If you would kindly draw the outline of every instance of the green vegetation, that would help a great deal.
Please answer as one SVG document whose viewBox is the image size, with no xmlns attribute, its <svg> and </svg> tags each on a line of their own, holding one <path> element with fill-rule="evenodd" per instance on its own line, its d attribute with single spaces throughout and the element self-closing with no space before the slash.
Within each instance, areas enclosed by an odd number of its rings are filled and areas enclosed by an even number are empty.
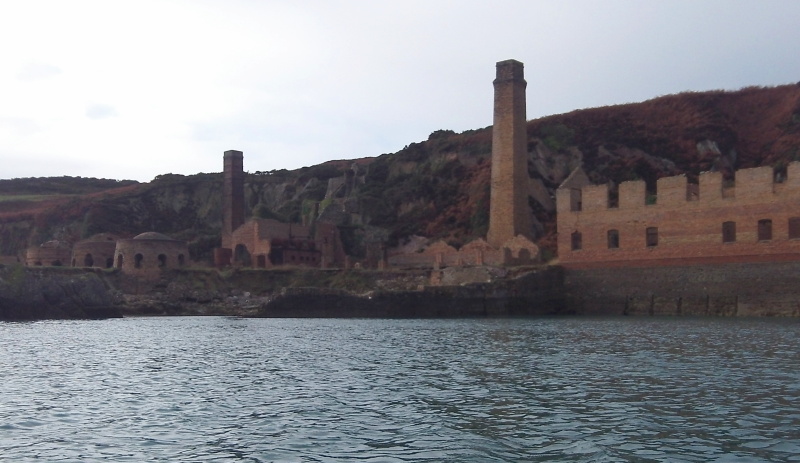
<svg viewBox="0 0 800 463">
<path fill-rule="evenodd" d="M 66 195 L 45 195 L 23 194 L 0 194 L 0 203 L 5 202 L 37 202 L 44 201 L 57 198 L 62 198 Z"/>
<path fill-rule="evenodd" d="M 575 131 L 563 124 L 555 124 L 543 126 L 539 129 L 539 135 L 546 146 L 552 150 L 557 152 L 563 150 L 572 145 L 574 145 Z"/>
<path fill-rule="evenodd" d="M 263 219 L 272 219 L 280 221 L 285 221 L 285 218 L 269 209 L 269 208 L 266 204 L 259 202 L 253 209 L 253 217 Z"/>
<path fill-rule="evenodd" d="M 138 182 L 130 180 L 118 180 L 62 176 L 58 177 L 20 178 L 0 180 L 0 196 L 36 196 L 88 194 L 125 186 L 137 184 Z"/>
</svg>

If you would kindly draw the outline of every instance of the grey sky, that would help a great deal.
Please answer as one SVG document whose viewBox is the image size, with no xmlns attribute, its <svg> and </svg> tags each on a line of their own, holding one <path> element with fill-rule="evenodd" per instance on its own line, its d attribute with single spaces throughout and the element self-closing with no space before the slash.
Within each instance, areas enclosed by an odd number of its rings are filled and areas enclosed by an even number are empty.
<svg viewBox="0 0 800 463">
<path fill-rule="evenodd" d="M 0 21 L 0 41 L 5 44 L 0 62 L 0 178 L 64 175 L 148 180 L 161 173 L 220 172 L 223 150 L 244 150 L 247 171 L 302 167 L 330 160 L 373 156 L 396 151 L 438 129 L 467 130 L 491 125 L 494 63 L 511 57 L 526 64 L 529 119 L 583 108 L 640 101 L 671 93 L 800 82 L 800 61 L 796 52 L 800 39 L 800 2 L 792 0 L 549 1 L 414 1 L 304 1 L 90 0 L 8 2 L 4 1 Z"/>
</svg>

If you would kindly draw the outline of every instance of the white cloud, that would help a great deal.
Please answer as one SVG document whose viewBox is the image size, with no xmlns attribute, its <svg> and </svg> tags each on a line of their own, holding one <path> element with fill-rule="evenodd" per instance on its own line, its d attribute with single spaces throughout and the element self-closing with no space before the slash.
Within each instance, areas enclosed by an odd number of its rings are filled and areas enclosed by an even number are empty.
<svg viewBox="0 0 800 463">
<path fill-rule="evenodd" d="M 111 117 L 117 116 L 116 110 L 113 106 L 101 104 L 92 104 L 87 107 L 86 112 L 86 116 L 90 119 L 103 119 Z"/>
<path fill-rule="evenodd" d="M 53 65 L 38 63 L 29 63 L 20 69 L 17 74 L 17 78 L 22 81 L 29 82 L 49 78 L 57 75 L 61 73 L 61 69 Z"/>
<path fill-rule="evenodd" d="M 800 40 L 798 2 L 722 0 L 653 2 L 627 0 L 517 1 L 354 1 L 76 0 L 70 2 L 33 0 L 7 4 L 0 19 L 0 40 L 7 45 L 0 68 L 0 162 L 4 164 L 3 176 L 73 175 L 147 179 L 166 172 L 187 174 L 220 170 L 223 150 L 245 150 L 247 170 L 267 170 L 316 164 L 330 159 L 372 156 L 395 151 L 437 129 L 465 130 L 491 125 L 494 63 L 511 57 L 526 63 L 529 118 L 587 107 L 637 101 L 679 91 L 780 84 L 800 80 L 800 66 L 792 46 Z M 24 159 L 56 159 L 60 162 L 19 162 Z"/>
</svg>

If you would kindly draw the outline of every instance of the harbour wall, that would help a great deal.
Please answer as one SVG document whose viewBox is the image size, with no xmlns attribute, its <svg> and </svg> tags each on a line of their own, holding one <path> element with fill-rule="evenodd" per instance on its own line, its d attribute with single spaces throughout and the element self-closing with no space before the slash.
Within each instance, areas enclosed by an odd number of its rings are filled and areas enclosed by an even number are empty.
<svg viewBox="0 0 800 463">
<path fill-rule="evenodd" d="M 520 276 L 487 283 L 475 283 L 453 286 L 427 286 L 417 291 L 376 291 L 358 295 L 339 290 L 328 290 L 317 288 L 288 288 L 264 305 L 258 312 L 258 317 L 355 317 L 378 318 L 437 318 L 460 317 L 507 317 L 561 315 L 568 313 L 563 292 L 563 270 L 556 267 L 543 267 Z"/>
<path fill-rule="evenodd" d="M 720 263 L 687 265 L 663 265 L 615 267 L 611 268 L 564 268 L 564 290 L 566 306 L 570 312 L 580 315 L 650 315 L 715 316 L 767 316 L 800 317 L 800 261 L 779 262 Z"/>
</svg>

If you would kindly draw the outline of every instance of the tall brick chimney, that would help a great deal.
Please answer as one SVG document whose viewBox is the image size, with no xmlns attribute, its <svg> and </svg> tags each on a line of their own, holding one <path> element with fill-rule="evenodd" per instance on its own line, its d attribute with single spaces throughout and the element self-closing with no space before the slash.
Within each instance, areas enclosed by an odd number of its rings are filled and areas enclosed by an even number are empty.
<svg viewBox="0 0 800 463">
<path fill-rule="evenodd" d="M 527 84 L 524 78 L 524 64 L 513 59 L 496 63 L 496 78 L 494 82 L 494 111 L 491 172 L 490 220 L 487 241 L 492 247 L 499 248 L 510 239 L 521 234 L 532 241 L 533 235 L 531 213 L 528 203 L 527 142 L 526 123 L 526 104 L 525 91 Z"/>
<path fill-rule="evenodd" d="M 229 150 L 224 152 L 224 169 L 223 174 L 224 178 L 223 191 L 223 213 L 222 248 L 231 248 L 232 232 L 244 224 L 244 185 L 243 152 L 234 150 Z"/>
</svg>

